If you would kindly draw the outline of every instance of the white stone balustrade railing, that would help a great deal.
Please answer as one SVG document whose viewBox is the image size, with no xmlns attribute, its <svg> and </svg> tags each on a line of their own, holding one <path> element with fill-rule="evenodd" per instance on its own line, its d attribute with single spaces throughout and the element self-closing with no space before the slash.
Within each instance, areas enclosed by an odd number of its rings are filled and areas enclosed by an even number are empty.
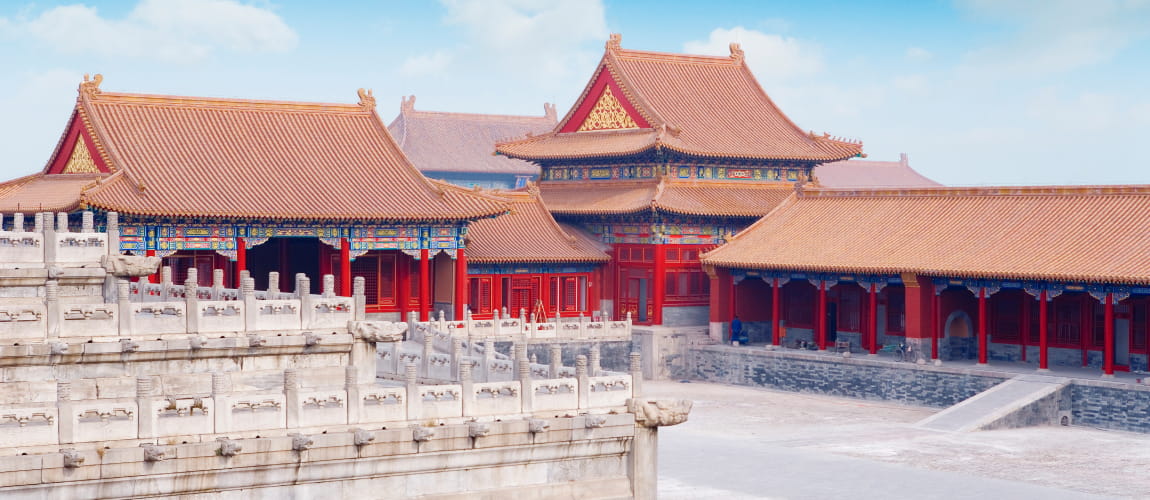
<svg viewBox="0 0 1150 500">
<path fill-rule="evenodd" d="M 418 384 L 414 365 L 405 368 L 406 381 L 390 386 L 360 383 L 354 367 L 348 367 L 343 387 L 300 388 L 297 369 L 285 369 L 283 390 L 230 391 L 227 374 L 217 372 L 202 374 L 211 378 L 211 393 L 162 395 L 153 390 L 151 377 L 136 378 L 136 397 L 72 400 L 70 381 L 57 382 L 57 401 L 0 406 L 0 446 L 49 446 L 140 439 L 158 439 L 190 435 L 212 436 L 232 433 L 403 422 L 420 424 L 436 420 L 515 417 L 549 412 L 590 413 L 626 412 L 627 399 L 633 397 L 631 380 L 635 374 L 588 377 L 582 368 L 577 377 L 552 379 L 525 379 L 495 382 L 473 382 L 469 363 L 461 371 L 460 383 L 440 385 Z"/>
<path fill-rule="evenodd" d="M 631 339 L 632 321 L 629 312 L 626 319 L 613 321 L 592 321 L 584 317 L 562 319 L 554 318 L 549 321 L 536 321 L 533 315 L 526 315 L 524 310 L 519 317 L 511 317 L 499 312 L 491 319 L 474 319 L 466 311 L 464 320 L 446 320 L 443 311 L 439 311 L 438 319 L 421 323 L 413 318 L 416 313 L 411 313 L 408 321 L 414 336 L 427 329 L 445 336 L 477 342 L 487 338 L 493 338 L 499 341 L 509 341 L 522 340 L 543 342 L 593 340 L 627 340 Z"/>
<path fill-rule="evenodd" d="M 104 256 L 113 251 L 118 253 L 119 245 L 117 218 L 112 215 L 109 232 L 95 232 L 93 212 L 82 212 L 80 226 L 76 232 L 70 227 L 68 214 L 47 212 L 34 214 L 32 228 L 27 227 L 24 214 L 14 214 L 9 222 L 0 217 L 0 268 L 45 268 L 59 264 L 65 265 L 99 263 Z"/>
<path fill-rule="evenodd" d="M 352 297 L 338 297 L 330 290 L 322 294 L 303 293 L 301 298 L 258 299 L 251 278 L 247 278 L 248 288 L 239 290 L 222 288 L 222 273 L 214 272 L 214 287 L 199 287 L 196 269 L 188 269 L 188 279 L 182 286 L 171 283 L 170 269 L 164 267 L 162 283 L 133 283 L 120 279 L 115 286 L 116 303 L 104 303 L 97 297 L 62 297 L 57 280 L 45 280 L 44 297 L 29 297 L 0 305 L 0 339 L 45 340 L 55 338 L 127 337 L 177 334 L 224 333 L 248 334 L 269 331 L 346 329 L 349 321 L 363 318 L 365 301 Z M 300 276 L 301 290 L 307 290 L 307 278 Z M 292 295 L 273 291 L 273 296 L 288 297 Z"/>
</svg>

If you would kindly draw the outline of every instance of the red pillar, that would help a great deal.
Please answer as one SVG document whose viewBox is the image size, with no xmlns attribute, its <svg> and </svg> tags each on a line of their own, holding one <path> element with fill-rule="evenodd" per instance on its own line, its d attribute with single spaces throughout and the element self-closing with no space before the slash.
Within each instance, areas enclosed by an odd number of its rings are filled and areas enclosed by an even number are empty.
<svg viewBox="0 0 1150 500">
<path fill-rule="evenodd" d="M 978 313 L 979 317 L 978 330 L 978 364 L 987 364 L 988 356 L 988 331 L 987 327 L 988 323 L 987 312 L 986 291 L 983 287 L 979 289 L 978 302 Z"/>
<path fill-rule="evenodd" d="M 934 289 L 932 281 L 926 277 L 909 275 L 903 275 L 905 314 L 905 335 L 907 339 L 920 339 L 924 340 L 930 338 L 932 334 L 933 324 L 932 306 L 934 298 Z"/>
<path fill-rule="evenodd" d="M 932 286 L 932 292 L 931 309 L 933 318 L 931 322 L 931 359 L 939 360 L 939 341 L 941 316 L 940 293 L 934 292 Z"/>
<path fill-rule="evenodd" d="M 348 238 L 341 238 L 340 255 L 340 279 L 339 296 L 350 297 L 352 294 L 352 281 L 350 255 L 350 243 Z"/>
<path fill-rule="evenodd" d="M 872 283 L 869 288 L 868 320 L 867 333 L 869 336 L 869 354 L 876 355 L 878 351 L 877 340 L 878 319 L 877 316 L 877 297 L 878 293 L 876 284 Z"/>
<path fill-rule="evenodd" d="M 463 248 L 457 250 L 455 277 L 455 292 L 454 319 L 458 321 L 464 319 L 464 306 L 468 301 L 468 276 L 465 252 Z"/>
<path fill-rule="evenodd" d="M 1048 306 L 1047 291 L 1042 289 L 1039 299 L 1039 331 L 1039 346 L 1040 350 L 1039 367 L 1040 370 L 1048 370 Z"/>
<path fill-rule="evenodd" d="M 601 306 L 601 291 L 603 284 L 603 265 L 594 270 L 588 280 L 588 302 L 587 306 L 591 313 L 595 311 L 599 311 Z M 601 311 L 601 314 L 605 314 L 605 311 Z"/>
<path fill-rule="evenodd" d="M 1032 297 L 1027 293 L 1023 294 L 1020 328 L 1020 356 L 1022 361 L 1027 361 L 1027 353 L 1028 349 L 1029 333 L 1031 329 L 1030 312 Z"/>
<path fill-rule="evenodd" d="M 818 290 L 817 323 L 817 343 L 819 350 L 826 350 L 827 344 L 827 326 L 826 322 L 827 306 L 826 285 L 825 281 L 820 281 Z"/>
<path fill-rule="evenodd" d="M 421 249 L 421 256 L 419 264 L 419 315 L 420 321 L 428 321 L 431 307 L 430 286 L 430 258 L 428 249 Z"/>
<path fill-rule="evenodd" d="M 236 287 L 238 289 L 242 287 L 241 279 L 241 275 L 243 271 L 247 270 L 246 242 L 245 238 L 237 238 L 236 245 L 236 257 L 237 257 L 234 276 L 235 289 Z"/>
<path fill-rule="evenodd" d="M 652 324 L 661 326 L 664 300 L 666 288 L 665 284 L 666 276 L 666 249 L 660 245 L 654 245 L 654 272 L 652 286 L 653 311 Z"/>
<path fill-rule="evenodd" d="M 159 279 L 157 274 L 153 273 L 147 277 L 147 283 L 158 283 Z M 155 250 L 146 250 L 146 257 L 154 257 L 156 253 Z"/>
<path fill-rule="evenodd" d="M 772 290 L 772 303 L 771 307 L 772 321 L 772 333 L 773 345 L 777 346 L 781 344 L 780 329 L 780 312 L 781 290 L 778 278 L 774 278 Z"/>
<path fill-rule="evenodd" d="M 1105 376 L 1114 376 L 1114 366 L 1113 362 L 1114 358 L 1115 343 L 1114 320 L 1114 302 L 1112 293 L 1107 293 L 1105 297 L 1104 312 L 1104 354 L 1103 368 Z"/>
<path fill-rule="evenodd" d="M 728 304 L 727 322 L 730 323 L 737 314 L 737 286 L 732 278 L 730 282 L 730 290 Z M 727 342 L 733 341 L 733 332 L 728 328 L 729 337 Z"/>
<path fill-rule="evenodd" d="M 711 280 L 710 291 L 710 306 L 709 310 L 710 322 L 710 335 L 713 340 L 721 342 L 725 339 L 722 332 L 724 323 L 730 321 L 731 301 L 730 293 L 732 288 L 729 270 L 725 268 L 715 268 L 708 272 Z"/>
</svg>

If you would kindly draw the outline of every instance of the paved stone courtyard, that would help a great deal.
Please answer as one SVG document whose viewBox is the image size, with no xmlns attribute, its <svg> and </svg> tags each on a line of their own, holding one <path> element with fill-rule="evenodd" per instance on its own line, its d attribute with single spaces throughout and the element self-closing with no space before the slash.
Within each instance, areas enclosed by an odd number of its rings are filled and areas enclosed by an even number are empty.
<svg viewBox="0 0 1150 500">
<path fill-rule="evenodd" d="M 955 434 L 918 429 L 912 425 L 937 410 L 879 402 L 702 383 L 648 382 L 644 387 L 645 394 L 686 398 L 696 401 L 688 423 L 660 430 L 660 499 L 711 498 L 921 498 L 944 499 L 1031 498 L 1062 499 L 1089 498 L 1150 498 L 1150 435 L 1098 430 L 1084 427 L 1048 427 Z"/>
</svg>

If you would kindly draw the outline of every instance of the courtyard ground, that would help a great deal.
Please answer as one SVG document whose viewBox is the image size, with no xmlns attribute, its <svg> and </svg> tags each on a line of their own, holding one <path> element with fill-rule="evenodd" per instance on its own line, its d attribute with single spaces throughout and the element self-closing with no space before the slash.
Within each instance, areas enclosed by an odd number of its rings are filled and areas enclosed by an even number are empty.
<svg viewBox="0 0 1150 500">
<path fill-rule="evenodd" d="M 644 395 L 691 399 L 695 403 L 687 423 L 659 430 L 659 487 L 661 499 L 803 499 L 807 498 L 966 499 L 1032 498 L 1055 499 L 1102 498 L 1150 498 L 1150 435 L 1076 427 L 1044 427 L 964 433 L 946 433 L 915 428 L 913 424 L 938 410 L 889 403 L 703 383 L 645 382 Z"/>
</svg>

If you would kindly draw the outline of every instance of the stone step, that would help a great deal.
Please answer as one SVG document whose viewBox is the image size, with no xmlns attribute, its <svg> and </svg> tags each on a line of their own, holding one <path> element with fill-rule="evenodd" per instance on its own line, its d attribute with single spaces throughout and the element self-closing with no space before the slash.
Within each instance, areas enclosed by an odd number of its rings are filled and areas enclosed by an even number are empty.
<svg viewBox="0 0 1150 500">
<path fill-rule="evenodd" d="M 918 428 L 951 432 L 965 432 L 1003 428 L 1012 428 L 1055 423 L 1058 419 L 1059 401 L 1064 391 L 1070 384 L 1070 379 L 1038 375 L 1021 375 L 993 387 L 929 417 L 915 424 Z"/>
</svg>

